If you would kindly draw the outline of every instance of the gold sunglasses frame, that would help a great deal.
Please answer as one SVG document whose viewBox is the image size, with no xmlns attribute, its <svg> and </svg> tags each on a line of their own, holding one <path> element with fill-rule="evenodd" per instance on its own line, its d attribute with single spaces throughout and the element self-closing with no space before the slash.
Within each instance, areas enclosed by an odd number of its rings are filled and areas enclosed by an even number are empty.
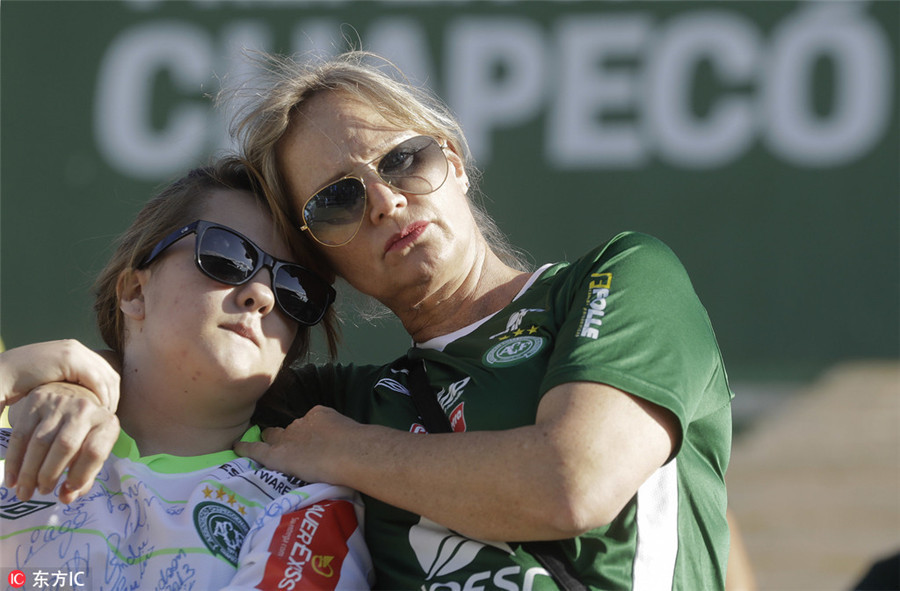
<svg viewBox="0 0 900 591">
<path fill-rule="evenodd" d="M 445 151 L 448 147 L 446 140 L 440 140 L 432 136 L 421 134 L 404 139 L 396 143 L 391 149 L 371 160 L 358 166 L 355 172 L 325 184 L 315 191 L 304 201 L 301 210 L 301 216 L 304 224 L 300 227 L 300 231 L 308 231 L 313 240 L 325 247 L 337 247 L 346 245 L 353 240 L 358 233 L 362 225 L 368 205 L 368 191 L 365 181 L 358 171 L 369 167 L 381 181 L 392 189 L 403 194 L 418 195 L 427 195 L 440 189 L 449 177 L 450 164 Z M 353 179 L 359 181 L 363 189 L 363 212 L 351 236 L 344 242 L 333 244 L 326 243 L 319 239 L 310 228 L 306 218 L 306 207 L 318 194 L 326 189 L 347 179 Z M 384 158 L 404 143 L 421 137 L 428 138 L 440 148 L 443 155 L 446 167 L 444 176 L 440 183 L 429 191 L 423 192 L 403 190 L 383 177 L 377 166 Z"/>
</svg>

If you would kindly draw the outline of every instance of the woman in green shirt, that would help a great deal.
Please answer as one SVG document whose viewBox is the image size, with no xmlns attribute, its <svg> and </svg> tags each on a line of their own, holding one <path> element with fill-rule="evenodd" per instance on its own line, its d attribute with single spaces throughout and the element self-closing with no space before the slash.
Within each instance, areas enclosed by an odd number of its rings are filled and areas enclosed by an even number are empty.
<svg viewBox="0 0 900 591">
<path fill-rule="evenodd" d="M 283 412 L 269 414 L 265 442 L 236 445 L 236 451 L 304 479 L 348 485 L 367 495 L 366 533 L 376 566 L 378 587 L 394 589 L 559 588 L 566 576 L 595 589 L 723 588 L 728 550 L 724 477 L 731 445 L 730 392 L 713 330 L 680 262 L 666 246 L 649 236 L 623 232 L 575 261 L 525 270 L 487 217 L 471 200 L 474 174 L 461 127 L 439 102 L 365 62 L 369 55 L 352 53 L 319 63 L 299 64 L 283 59 L 269 69 L 274 79 L 246 109 L 235 127 L 245 156 L 265 177 L 272 202 L 302 230 L 304 239 L 341 279 L 390 308 L 414 341 L 411 349 L 390 365 L 297 368 L 295 385 L 271 394 Z M 411 395 L 426 390 L 452 433 L 438 433 Z M 547 541 L 564 568 L 556 574 L 533 541 Z M 537 215 L 547 215 L 560 197 L 554 196 Z M 414 382 L 424 361 L 426 386 Z"/>
</svg>

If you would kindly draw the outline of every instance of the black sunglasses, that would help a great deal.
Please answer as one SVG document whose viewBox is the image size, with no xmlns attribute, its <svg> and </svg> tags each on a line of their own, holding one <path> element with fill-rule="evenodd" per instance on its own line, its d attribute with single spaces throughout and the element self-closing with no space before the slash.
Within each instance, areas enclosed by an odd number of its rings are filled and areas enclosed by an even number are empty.
<svg viewBox="0 0 900 591">
<path fill-rule="evenodd" d="M 367 191 L 363 179 L 355 174 L 349 174 L 319 189 L 306 201 L 302 210 L 303 224 L 300 230 L 308 230 L 316 241 L 326 246 L 339 246 L 350 242 L 361 227 L 366 208 Z M 416 136 L 403 141 L 385 154 L 363 165 L 373 169 L 381 180 L 401 193 L 420 195 L 432 193 L 441 187 L 448 177 L 449 167 L 444 147 L 434 138 L 427 136 Z"/>
<path fill-rule="evenodd" d="M 315 273 L 297 264 L 280 260 L 265 252 L 247 237 L 226 226 L 202 220 L 198 220 L 179 229 L 162 239 L 140 263 L 137 268 L 145 268 L 167 248 L 190 233 L 196 233 L 195 250 L 195 263 L 204 274 L 215 280 L 228 285 L 241 285 L 247 282 L 262 268 L 269 268 L 272 276 L 272 289 L 278 306 L 288 316 L 303 325 L 314 325 L 320 321 L 335 297 L 335 290 Z"/>
</svg>

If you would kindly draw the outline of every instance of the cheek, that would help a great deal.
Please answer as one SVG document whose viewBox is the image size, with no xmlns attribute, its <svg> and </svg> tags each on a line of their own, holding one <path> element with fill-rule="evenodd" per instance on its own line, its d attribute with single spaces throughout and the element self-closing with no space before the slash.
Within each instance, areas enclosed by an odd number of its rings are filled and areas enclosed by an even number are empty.
<svg viewBox="0 0 900 591">
<path fill-rule="evenodd" d="M 146 314 L 146 318 L 155 320 L 160 319 L 165 320 L 182 315 L 185 297 L 179 290 L 169 290 L 157 289 L 154 285 L 152 289 L 145 290 L 145 297 L 144 301 Z"/>
<path fill-rule="evenodd" d="M 326 260 L 329 267 L 334 271 L 335 275 L 344 279 L 352 282 L 354 263 L 358 258 L 355 254 L 357 246 L 363 242 L 362 229 L 350 244 L 335 248 L 331 248 L 319 252 Z"/>
<path fill-rule="evenodd" d="M 282 314 L 278 314 L 269 316 L 269 327 L 266 327 L 267 335 L 270 339 L 274 350 L 278 350 L 283 355 L 287 353 L 297 334 L 300 329 L 297 323 L 282 316 Z"/>
<path fill-rule="evenodd" d="M 300 329 L 295 322 L 291 322 L 285 333 L 285 337 L 281 341 L 281 350 L 283 354 L 287 354 L 291 346 L 298 334 Z"/>
</svg>

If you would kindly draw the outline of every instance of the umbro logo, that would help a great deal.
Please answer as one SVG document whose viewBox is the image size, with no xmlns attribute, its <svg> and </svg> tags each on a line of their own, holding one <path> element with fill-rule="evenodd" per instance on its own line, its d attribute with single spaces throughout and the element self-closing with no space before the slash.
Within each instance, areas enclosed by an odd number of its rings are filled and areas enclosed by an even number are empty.
<svg viewBox="0 0 900 591">
<path fill-rule="evenodd" d="M 21 501 L 0 505 L 0 519 L 15 520 L 37 512 L 57 504 L 55 502 L 39 501 L 31 500 L 29 501 Z"/>
</svg>

